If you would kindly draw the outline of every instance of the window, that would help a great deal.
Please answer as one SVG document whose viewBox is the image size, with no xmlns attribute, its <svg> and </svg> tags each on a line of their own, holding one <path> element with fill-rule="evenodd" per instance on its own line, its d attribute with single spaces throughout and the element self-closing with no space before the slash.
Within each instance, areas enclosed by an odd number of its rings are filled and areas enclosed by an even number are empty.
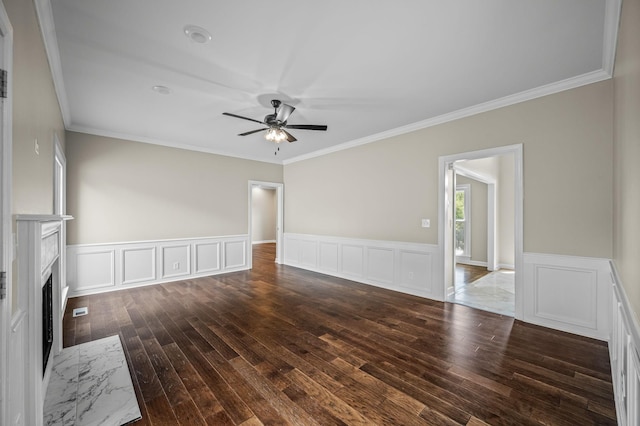
<svg viewBox="0 0 640 426">
<path fill-rule="evenodd" d="M 470 185 L 456 185 L 455 204 L 455 252 L 456 256 L 469 257 L 471 256 L 470 249 L 470 230 L 471 226 L 470 219 L 470 205 L 471 201 L 470 196 Z"/>
</svg>

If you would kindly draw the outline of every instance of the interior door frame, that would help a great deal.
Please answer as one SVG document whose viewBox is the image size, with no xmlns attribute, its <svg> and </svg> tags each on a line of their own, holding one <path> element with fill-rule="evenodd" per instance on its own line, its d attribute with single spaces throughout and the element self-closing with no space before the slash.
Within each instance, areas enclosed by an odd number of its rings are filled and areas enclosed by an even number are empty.
<svg viewBox="0 0 640 426">
<path fill-rule="evenodd" d="M 276 190 L 277 204 L 276 235 L 276 257 L 275 262 L 279 264 L 283 262 L 283 223 L 284 209 L 283 205 L 284 195 L 284 184 L 280 183 L 250 180 L 248 183 L 248 231 L 249 239 L 248 243 L 249 247 L 248 254 L 248 263 L 250 270 L 252 267 L 252 214 L 253 208 L 252 191 L 253 187 L 271 188 Z"/>
<path fill-rule="evenodd" d="M 0 424 L 9 424 L 8 394 L 9 388 L 7 359 L 9 358 L 8 338 L 10 331 L 10 327 L 12 291 L 12 263 L 13 259 L 12 228 L 12 208 L 11 204 L 12 190 L 12 101 L 3 102 L 2 114 L 2 128 L 0 146 L 0 159 L 2 166 L 0 189 L 1 193 L 0 200 L 1 204 L 0 213 L 0 238 L 2 246 L 0 260 L 0 270 L 6 271 L 6 297 L 0 301 Z M 7 69 L 6 100 L 12 99 L 13 47 L 13 30 L 3 3 L 0 1 L 0 31 L 2 47 L 2 68 Z"/>
<path fill-rule="evenodd" d="M 514 220 L 515 278 L 515 319 L 523 319 L 524 310 L 523 299 L 523 201 L 524 197 L 523 190 L 523 144 L 518 144 L 443 156 L 439 157 L 438 230 L 438 244 L 441 261 L 439 265 L 439 275 L 442 279 L 442 300 L 446 300 L 447 288 L 445 267 L 447 256 L 445 245 L 446 231 L 445 226 L 447 218 L 445 201 L 447 177 L 447 172 L 451 172 L 453 165 L 456 161 L 477 159 L 512 154 L 514 155 L 514 212 L 515 216 Z"/>
</svg>

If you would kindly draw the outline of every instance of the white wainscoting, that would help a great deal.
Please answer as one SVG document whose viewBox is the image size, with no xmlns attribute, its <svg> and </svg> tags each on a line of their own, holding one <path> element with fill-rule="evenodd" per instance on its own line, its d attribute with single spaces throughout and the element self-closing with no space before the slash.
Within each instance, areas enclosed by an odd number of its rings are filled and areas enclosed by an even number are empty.
<svg viewBox="0 0 640 426">
<path fill-rule="evenodd" d="M 67 278 L 69 285 L 69 296 L 71 297 L 140 286 L 180 280 L 248 269 L 250 264 L 248 257 L 249 235 L 199 238 L 176 240 L 162 240 L 105 244 L 67 245 Z"/>
<path fill-rule="evenodd" d="M 438 277 L 439 251 L 436 245 L 358 239 L 302 234 L 285 233 L 284 238 L 284 260 L 285 264 L 384 288 L 438 300 L 442 300 L 443 288 Z"/>
<path fill-rule="evenodd" d="M 615 399 L 618 423 L 621 426 L 634 426 L 640 424 L 640 325 L 632 310 L 614 264 L 611 262 L 612 277 L 614 282 L 612 292 L 612 327 L 611 338 L 609 342 L 609 350 Z"/>
<path fill-rule="evenodd" d="M 611 276 L 608 259 L 543 254 L 525 253 L 523 257 L 524 270 L 523 301 L 524 312 L 523 321 L 605 341 L 609 339 L 610 327 Z"/>
</svg>

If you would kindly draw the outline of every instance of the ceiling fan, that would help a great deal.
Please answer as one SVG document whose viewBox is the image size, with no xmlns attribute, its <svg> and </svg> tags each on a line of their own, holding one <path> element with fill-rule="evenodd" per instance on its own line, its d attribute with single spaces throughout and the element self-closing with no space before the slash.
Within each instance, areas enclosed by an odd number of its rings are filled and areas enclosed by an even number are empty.
<svg viewBox="0 0 640 426">
<path fill-rule="evenodd" d="M 279 100 L 273 99 L 270 104 L 274 107 L 274 113 L 265 116 L 262 122 L 254 119 L 230 113 L 224 112 L 223 115 L 234 117 L 255 122 L 267 126 L 262 128 L 239 134 L 238 136 L 245 136 L 262 131 L 267 130 L 265 137 L 268 140 L 277 143 L 283 142 L 285 139 L 289 142 L 293 142 L 297 140 L 294 136 L 289 133 L 286 129 L 312 130 L 327 131 L 327 125 L 287 124 L 287 120 L 295 109 L 294 107 L 283 103 Z"/>
</svg>

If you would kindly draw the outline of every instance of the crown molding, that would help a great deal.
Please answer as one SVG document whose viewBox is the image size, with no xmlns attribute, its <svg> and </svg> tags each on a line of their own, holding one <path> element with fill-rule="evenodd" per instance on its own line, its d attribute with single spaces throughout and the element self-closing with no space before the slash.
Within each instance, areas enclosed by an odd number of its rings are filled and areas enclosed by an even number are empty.
<svg viewBox="0 0 640 426">
<path fill-rule="evenodd" d="M 603 42 L 603 56 L 602 61 L 603 67 L 603 71 L 609 74 L 609 76 L 613 76 L 619 26 L 621 14 L 621 6 L 622 0 L 606 0 L 605 7 Z"/>
<path fill-rule="evenodd" d="M 65 128 L 71 124 L 71 115 L 65 87 L 59 50 L 50 0 L 35 0 L 35 4 L 36 12 L 52 76 L 53 82 Z"/>
<path fill-rule="evenodd" d="M 178 149 L 198 152 L 235 158 L 273 164 L 282 165 L 282 161 L 278 160 L 270 161 L 257 156 L 243 155 L 222 150 L 209 149 L 204 147 L 151 138 L 141 137 L 127 134 L 80 126 L 72 125 L 65 130 L 75 132 L 123 140 L 144 143 L 161 146 Z"/>
<path fill-rule="evenodd" d="M 367 144 L 397 136 L 482 113 L 564 91 L 605 80 L 611 78 L 611 74 L 601 69 L 574 77 L 497 99 L 414 123 L 354 140 L 283 161 L 282 165 L 286 165 Z"/>
<path fill-rule="evenodd" d="M 271 161 L 255 156 L 243 156 L 233 153 L 171 142 L 129 135 L 72 125 L 71 114 L 63 77 L 61 61 L 50 0 L 35 0 L 35 6 L 56 93 L 64 124 L 67 130 L 152 144 L 238 158 L 275 164 L 286 165 L 371 143 L 489 111 L 567 90 L 609 79 L 613 74 L 622 0 L 605 0 L 605 6 L 602 69 L 497 99 L 389 130 L 281 161 Z"/>
</svg>

